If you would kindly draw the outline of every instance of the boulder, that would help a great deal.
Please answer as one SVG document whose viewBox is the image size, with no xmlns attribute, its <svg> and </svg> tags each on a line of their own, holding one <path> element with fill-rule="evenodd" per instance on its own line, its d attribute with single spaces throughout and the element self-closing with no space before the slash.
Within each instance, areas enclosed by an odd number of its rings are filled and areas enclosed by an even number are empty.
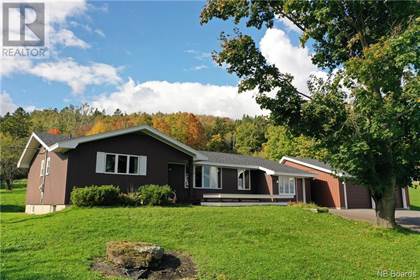
<svg viewBox="0 0 420 280">
<path fill-rule="evenodd" d="M 118 241 L 116 242 L 109 242 L 107 245 L 107 259 L 114 264 L 120 266 L 127 268 L 153 268 L 159 266 L 161 260 L 163 256 L 164 252 L 163 248 L 154 244 L 139 242 Z"/>
</svg>

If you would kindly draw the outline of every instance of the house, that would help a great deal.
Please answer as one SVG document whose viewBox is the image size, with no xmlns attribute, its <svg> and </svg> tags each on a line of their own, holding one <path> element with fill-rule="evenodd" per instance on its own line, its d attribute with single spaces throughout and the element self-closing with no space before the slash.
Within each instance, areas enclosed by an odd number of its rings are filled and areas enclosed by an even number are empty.
<svg viewBox="0 0 420 280">
<path fill-rule="evenodd" d="M 356 184 L 347 179 L 342 179 L 342 174 L 334 172 L 331 166 L 318 160 L 306 158 L 300 158 L 287 156 L 282 158 L 280 164 L 295 168 L 315 175 L 314 176 L 310 183 L 310 200 L 321 206 L 336 208 L 343 208 L 347 209 L 356 208 L 374 208 L 374 202 L 367 188 Z M 409 205 L 408 187 L 395 190 L 396 208 L 401 208 L 408 209 Z"/>
<path fill-rule="evenodd" d="M 125 192 L 135 191 L 139 186 L 147 184 L 169 184 L 175 192 L 178 202 L 193 203 L 202 203 L 208 205 L 216 204 L 223 200 L 233 201 L 248 204 L 256 199 L 269 203 L 284 204 L 290 201 L 310 201 L 310 182 L 313 174 L 304 170 L 255 157 L 213 152 L 198 151 L 148 126 L 143 125 L 136 127 L 76 138 L 34 132 L 29 139 L 18 163 L 18 167 L 28 169 L 28 179 L 26 205 L 26 212 L 35 214 L 53 212 L 63 209 L 70 204 L 70 193 L 75 186 L 81 187 L 92 185 L 115 185 Z"/>
</svg>

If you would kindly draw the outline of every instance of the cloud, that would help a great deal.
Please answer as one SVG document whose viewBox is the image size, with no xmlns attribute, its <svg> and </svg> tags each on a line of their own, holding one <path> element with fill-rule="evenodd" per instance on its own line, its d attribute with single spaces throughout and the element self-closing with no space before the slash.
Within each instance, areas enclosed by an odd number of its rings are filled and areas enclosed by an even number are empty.
<svg viewBox="0 0 420 280">
<path fill-rule="evenodd" d="M 16 110 L 18 106 L 15 104 L 14 103 L 9 94 L 4 91 L 1 91 L 0 94 L 0 116 L 2 116 L 9 112 L 12 112 Z"/>
<path fill-rule="evenodd" d="M 318 69 L 312 62 L 310 53 L 307 48 L 298 47 L 293 45 L 287 35 L 282 29 L 272 28 L 266 31 L 260 42 L 260 50 L 269 63 L 274 64 L 280 71 L 280 72 L 293 74 L 294 78 L 293 84 L 297 87 L 298 90 L 308 94 L 307 81 L 311 75 L 326 77 L 326 73 Z"/>
<path fill-rule="evenodd" d="M 184 51 L 184 52 L 190 54 L 197 60 L 204 61 L 202 60 L 207 60 L 211 59 L 211 54 L 210 52 L 206 52 L 200 51 L 193 49 L 189 49 Z"/>
<path fill-rule="evenodd" d="M 292 31 L 297 33 L 300 34 L 304 32 L 296 26 L 292 21 L 287 18 L 283 17 L 282 17 L 278 19 L 280 20 L 279 21 L 285 26 L 288 31 Z"/>
<path fill-rule="evenodd" d="M 0 76 L 5 77 L 11 75 L 12 73 L 19 72 L 24 72 L 32 67 L 32 61 L 26 58 L 21 58 L 23 59 L 1 59 Z"/>
<path fill-rule="evenodd" d="M 28 73 L 40 77 L 49 81 L 65 82 L 71 88 L 74 93 L 78 94 L 83 93 L 87 85 L 117 84 L 121 81 L 121 79 L 118 74 L 119 69 L 107 64 L 99 63 L 91 63 L 88 65 L 81 65 L 70 58 L 52 62 L 40 63 L 27 70 Z"/>
<path fill-rule="evenodd" d="M 67 29 L 61 29 L 61 30 L 54 32 L 54 34 L 50 39 L 51 44 L 56 45 L 54 44 L 59 44 L 63 45 L 67 47 L 78 47 L 83 49 L 90 48 L 90 45 L 86 42 L 82 40 L 75 36 L 75 34 L 71 31 Z"/>
<path fill-rule="evenodd" d="M 140 112 L 154 113 L 159 112 L 171 113 L 181 111 L 191 112 L 197 114 L 208 114 L 236 118 L 240 118 L 243 114 L 254 115 L 259 115 L 264 113 L 259 107 L 254 98 L 251 92 L 237 94 L 237 87 L 231 86 L 222 86 L 188 82 L 178 82 L 172 83 L 165 81 L 149 81 L 142 83 L 135 82 L 130 78 L 128 82 L 124 84 L 115 92 L 98 96 L 91 102 L 92 106 L 102 110 L 103 109 L 108 113 L 113 113 L 117 108 L 127 113 Z"/>
</svg>

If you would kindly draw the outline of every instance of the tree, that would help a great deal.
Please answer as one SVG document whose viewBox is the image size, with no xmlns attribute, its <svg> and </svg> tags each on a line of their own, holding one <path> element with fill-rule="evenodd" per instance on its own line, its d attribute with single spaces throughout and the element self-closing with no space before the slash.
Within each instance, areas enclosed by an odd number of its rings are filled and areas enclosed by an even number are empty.
<svg viewBox="0 0 420 280">
<path fill-rule="evenodd" d="M 24 138 L 29 136 L 31 123 L 30 116 L 22 107 L 18 107 L 13 114 L 7 113 L 4 117 L 0 119 L 0 132 L 5 133 L 17 138 Z"/>
<path fill-rule="evenodd" d="M 238 153 L 242 154 L 251 155 L 259 152 L 261 149 L 263 143 L 266 142 L 265 134 L 266 128 L 268 123 L 265 117 L 257 117 L 253 118 L 248 116 L 244 116 L 242 120 L 238 121 L 235 131 L 235 149 Z"/>
<path fill-rule="evenodd" d="M 258 89 L 256 100 L 263 108 L 271 111 L 271 118 L 275 124 L 284 125 L 295 135 L 303 134 L 314 139 L 328 151 L 327 159 L 334 168 L 347 171 L 353 179 L 367 187 L 376 203 L 377 224 L 384 227 L 395 227 L 395 205 L 394 190 L 405 185 L 414 177 L 418 177 L 420 144 L 418 138 L 420 118 L 419 113 L 419 83 L 417 75 L 419 63 L 418 34 L 418 3 L 414 1 L 401 3 L 390 1 L 296 1 L 292 0 L 274 1 L 234 1 L 210 0 L 201 13 L 201 22 L 205 23 L 215 17 L 223 19 L 234 18 L 235 24 L 245 17 L 247 27 L 272 27 L 278 16 L 289 20 L 302 30 L 301 41 L 302 45 L 312 38 L 314 51 L 313 61 L 317 66 L 328 69 L 332 75 L 326 80 L 314 79 L 309 85 L 309 94 L 298 91 L 292 84 L 293 76 L 281 72 L 273 65 L 268 64 L 251 37 L 236 31 L 234 36 L 221 35 L 221 51 L 213 56 L 216 62 L 227 67 L 227 71 L 240 77 L 239 91 Z"/>
<path fill-rule="evenodd" d="M 263 157 L 273 160 L 280 160 L 284 156 L 291 156 L 313 158 L 322 160 L 326 157 L 326 153 L 325 149 L 319 148 L 317 144 L 314 140 L 309 138 L 302 135 L 295 137 L 288 131 L 286 127 L 282 126 L 278 126 L 270 125 L 267 129 L 266 135 L 267 141 L 263 146 L 262 153 Z"/>
<path fill-rule="evenodd" d="M 23 171 L 17 168 L 17 163 L 19 159 L 20 153 L 22 152 L 24 145 L 24 139 L 15 138 L 9 134 L 0 132 L 0 176 L 2 181 L 4 181 L 8 190 L 12 189 L 13 182 L 15 178 L 19 175 L 21 175 Z"/>
</svg>

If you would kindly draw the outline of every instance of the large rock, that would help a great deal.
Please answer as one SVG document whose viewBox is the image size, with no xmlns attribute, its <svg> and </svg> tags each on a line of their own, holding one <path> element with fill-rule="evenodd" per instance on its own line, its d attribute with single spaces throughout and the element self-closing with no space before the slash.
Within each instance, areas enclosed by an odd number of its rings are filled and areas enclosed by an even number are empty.
<svg viewBox="0 0 420 280">
<path fill-rule="evenodd" d="M 164 251 L 161 247 L 153 244 L 147 243 L 139 242 L 117 241 L 119 242 L 109 242 L 107 245 L 107 257 L 109 261 L 117 265 L 122 266 L 128 268 L 147 268 L 156 267 L 160 264 L 160 260 L 162 259 Z"/>
</svg>

